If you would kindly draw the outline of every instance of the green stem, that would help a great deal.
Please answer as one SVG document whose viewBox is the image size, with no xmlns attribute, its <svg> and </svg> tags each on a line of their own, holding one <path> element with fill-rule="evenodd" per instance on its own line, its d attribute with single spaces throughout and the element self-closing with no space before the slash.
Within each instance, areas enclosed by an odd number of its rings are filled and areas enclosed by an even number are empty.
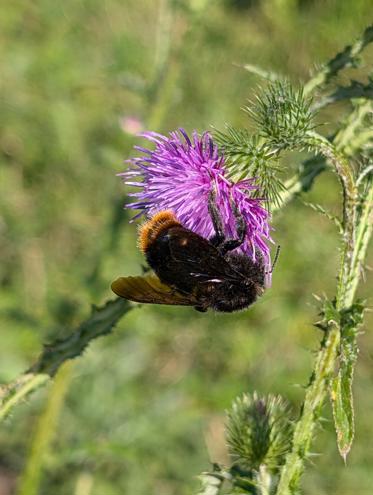
<svg viewBox="0 0 373 495">
<path fill-rule="evenodd" d="M 12 382 L 6 385 L 0 386 L 0 421 L 6 417 L 18 403 L 22 401 L 30 394 L 37 390 L 40 386 L 44 385 L 53 377 L 64 362 L 77 357 L 81 355 L 85 349 L 93 339 L 110 333 L 113 328 L 123 315 L 129 311 L 132 307 L 130 303 L 123 299 L 118 298 L 112 301 L 108 301 L 105 305 L 100 308 L 93 308 L 92 314 L 75 330 L 66 338 L 62 340 L 58 340 L 49 345 L 44 347 L 44 350 L 37 361 L 28 371 Z"/>
<path fill-rule="evenodd" d="M 346 156 L 354 156 L 357 150 L 361 149 L 362 145 L 369 141 L 371 134 L 370 136 L 366 134 L 366 129 L 365 127 L 361 133 L 359 130 L 367 116 L 371 114 L 373 109 L 373 102 L 362 99 L 356 101 L 352 112 L 347 117 L 343 127 L 336 135 L 333 141 L 334 146 Z"/>
<path fill-rule="evenodd" d="M 40 387 L 44 385 L 49 381 L 50 377 L 48 374 L 42 373 L 38 374 L 26 373 L 8 385 L 3 385 L 0 389 L 0 421 L 6 417 L 17 404 L 25 400 L 30 393 L 35 391 Z"/>
<path fill-rule="evenodd" d="M 326 395 L 328 383 L 335 366 L 335 361 L 340 340 L 340 332 L 338 327 L 333 326 L 325 337 L 321 345 L 321 348 L 317 357 L 313 373 L 306 394 L 300 417 L 296 425 L 293 438 L 293 445 L 292 450 L 286 458 L 286 462 L 282 469 L 280 481 L 277 490 L 276 495 L 288 495 L 293 494 L 296 489 L 300 477 L 304 468 L 304 463 L 308 454 L 313 435 L 314 429 L 320 414 L 321 407 L 324 401 Z"/>
<path fill-rule="evenodd" d="M 272 480 L 271 476 L 267 469 L 265 465 L 260 465 L 257 477 L 258 489 L 258 495 L 271 495 Z"/>
<path fill-rule="evenodd" d="M 70 362 L 65 364 L 58 373 L 49 394 L 48 400 L 44 410 L 38 420 L 26 466 L 19 483 L 19 487 L 17 493 L 19 495 L 37 495 L 39 488 L 44 462 L 54 436 L 59 415 L 63 405 L 66 393 L 70 383 L 72 367 Z"/>
<path fill-rule="evenodd" d="M 341 152 L 336 149 L 332 143 L 322 136 L 314 132 L 309 132 L 308 135 L 310 145 L 315 147 L 316 150 L 323 154 L 328 161 L 332 164 L 341 182 L 343 194 L 343 244 L 341 260 L 341 267 L 338 280 L 337 296 L 336 305 L 338 311 L 345 307 L 344 301 L 350 278 L 352 258 L 354 250 L 355 244 L 356 210 L 357 200 L 357 190 L 352 169 L 349 163 Z"/>
<path fill-rule="evenodd" d="M 314 431 L 327 391 L 330 380 L 333 375 L 338 354 L 341 335 L 341 328 L 333 321 L 327 330 L 317 357 L 313 373 L 306 394 L 300 417 L 295 428 L 292 451 L 288 455 L 282 470 L 276 495 L 291 495 L 296 491 L 304 466 L 304 462 L 308 454 Z M 343 249 L 336 298 L 336 308 L 340 311 L 348 308 L 352 305 L 360 277 L 360 267 L 365 258 L 368 244 L 372 232 L 373 186 L 369 189 L 358 224 L 355 236 L 355 220 L 356 200 L 353 204 L 349 195 L 351 191 L 355 198 L 356 190 L 351 174 L 344 169 L 345 165 L 342 161 L 336 167 L 338 175 L 342 172 L 341 181 L 345 189 L 345 208 L 354 208 L 354 212 L 346 211 L 346 222 L 344 226 Z M 348 265 L 346 261 L 346 255 L 351 249 L 352 242 L 352 249 Z M 337 159 L 333 158 L 334 166 Z"/>
<path fill-rule="evenodd" d="M 365 256 L 370 238 L 372 234 L 373 226 L 373 185 L 372 183 L 366 195 L 359 220 L 359 224 L 357 229 L 354 250 L 351 263 L 351 273 L 352 275 L 349 281 L 345 296 L 345 303 L 348 307 L 352 304 L 357 287 L 362 266 L 364 262 Z"/>
</svg>

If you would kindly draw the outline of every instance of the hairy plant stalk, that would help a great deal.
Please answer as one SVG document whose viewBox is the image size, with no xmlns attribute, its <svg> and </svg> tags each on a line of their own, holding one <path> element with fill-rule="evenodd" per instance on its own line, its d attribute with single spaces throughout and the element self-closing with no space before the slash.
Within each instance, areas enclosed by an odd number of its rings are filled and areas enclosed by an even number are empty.
<svg viewBox="0 0 373 495">
<path fill-rule="evenodd" d="M 350 279 L 351 266 L 355 243 L 356 212 L 357 198 L 357 191 L 353 171 L 345 157 L 325 138 L 312 131 L 309 135 L 311 145 L 320 151 L 333 166 L 341 182 L 343 194 L 343 236 L 342 243 L 341 266 L 338 279 L 339 280 L 336 298 L 336 306 L 339 311 L 344 308 L 344 300 Z"/>
<path fill-rule="evenodd" d="M 365 198 L 356 234 L 356 239 L 351 264 L 351 277 L 348 282 L 345 297 L 345 302 L 346 306 L 350 306 L 352 304 L 359 280 L 369 241 L 372 234 L 373 226 L 373 185 L 372 183 Z"/>
<path fill-rule="evenodd" d="M 333 141 L 335 147 L 343 152 L 345 156 L 353 156 L 357 149 L 361 148 L 360 139 L 360 134 L 365 135 L 366 140 L 362 141 L 365 143 L 370 139 L 366 134 L 366 129 L 361 133 L 359 131 L 365 119 L 373 110 L 373 104 L 371 100 L 362 99 L 357 101 L 353 110 L 346 119 L 345 124 L 342 128 L 336 135 Z"/>
<path fill-rule="evenodd" d="M 334 369 L 337 352 L 340 340 L 340 329 L 335 325 L 333 325 L 323 340 L 307 390 L 300 417 L 296 425 L 293 438 L 293 444 L 292 451 L 288 454 L 285 464 L 282 469 L 281 475 L 276 495 L 290 495 L 294 493 L 304 468 L 304 463 L 308 455 L 313 435 L 314 429 L 320 416 L 321 408 L 326 396 L 329 379 Z"/>
<path fill-rule="evenodd" d="M 50 377 L 48 374 L 44 373 L 35 374 L 31 373 L 26 373 L 7 385 L 2 385 L 0 389 L 0 421 L 7 417 L 16 405 L 22 402 L 33 392 L 44 385 L 49 381 Z"/>
<path fill-rule="evenodd" d="M 268 471 L 265 465 L 261 465 L 258 472 L 257 481 L 260 492 L 260 495 L 270 495 L 271 491 L 272 482 L 270 473 Z"/>
<path fill-rule="evenodd" d="M 304 468 L 304 463 L 307 457 L 315 428 L 326 396 L 330 380 L 333 375 L 339 351 L 342 329 L 337 322 L 330 321 L 318 354 L 302 408 L 300 417 L 295 428 L 292 450 L 288 455 L 282 471 L 276 495 L 290 495 L 294 493 L 299 483 L 299 480 Z M 348 309 L 352 305 L 360 277 L 360 268 L 365 257 L 369 239 L 372 232 L 372 203 L 373 187 L 371 187 L 356 229 L 356 187 L 352 174 L 347 168 L 348 164 L 339 161 L 334 155 L 331 159 L 341 180 L 344 190 L 344 225 L 343 242 L 336 298 L 336 309 L 340 312 Z M 330 149 L 326 148 L 328 154 Z"/>
</svg>

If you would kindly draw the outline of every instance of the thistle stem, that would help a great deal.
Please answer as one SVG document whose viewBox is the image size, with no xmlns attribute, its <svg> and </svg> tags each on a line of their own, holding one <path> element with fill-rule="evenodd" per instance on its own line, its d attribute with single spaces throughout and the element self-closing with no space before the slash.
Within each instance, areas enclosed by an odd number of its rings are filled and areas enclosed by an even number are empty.
<svg viewBox="0 0 373 495">
<path fill-rule="evenodd" d="M 373 226 L 373 183 L 372 183 L 366 195 L 361 213 L 357 230 L 355 244 L 351 264 L 351 277 L 348 282 L 345 297 L 345 303 L 348 307 L 352 304 L 357 287 L 360 276 L 361 268 L 363 264 L 369 241 L 372 234 Z"/>
<path fill-rule="evenodd" d="M 20 377 L 7 385 L 3 385 L 0 389 L 0 421 L 9 415 L 9 414 L 17 404 L 25 400 L 28 395 L 47 383 L 51 377 L 45 373 L 36 374 L 30 373 L 25 373 Z"/>
<path fill-rule="evenodd" d="M 324 137 L 314 132 L 308 132 L 310 145 L 315 147 L 317 151 L 323 154 L 328 161 L 332 164 L 341 182 L 343 194 L 343 227 L 342 252 L 336 299 L 336 307 L 339 311 L 344 308 L 345 295 L 349 288 L 351 266 L 355 243 L 356 212 L 357 198 L 357 190 L 353 173 L 349 163 L 341 152 L 340 152 Z"/>
<path fill-rule="evenodd" d="M 31 444 L 30 453 L 27 460 L 26 466 L 19 481 L 17 495 L 36 495 L 39 491 L 46 456 L 53 440 L 60 413 L 64 403 L 65 397 L 69 387 L 72 375 L 72 362 L 65 364 L 58 373 L 49 394 L 47 402 L 44 411 L 37 420 L 36 427 Z"/>
<path fill-rule="evenodd" d="M 314 431 L 326 396 L 329 383 L 334 371 L 341 337 L 341 328 L 335 322 L 331 322 L 322 342 L 309 383 L 299 419 L 296 425 L 293 440 L 293 446 L 282 469 L 281 476 L 276 495 L 290 495 L 295 491 L 304 468 L 304 462 L 308 454 Z M 336 309 L 340 311 L 348 308 L 352 305 L 360 277 L 360 267 L 365 257 L 368 244 L 372 232 L 373 192 L 373 186 L 369 189 L 355 233 L 356 219 L 356 190 L 353 178 L 346 168 L 346 164 L 333 157 L 332 161 L 341 180 L 344 190 L 344 199 L 345 219 L 341 263 L 336 298 Z"/>
<path fill-rule="evenodd" d="M 22 401 L 29 395 L 48 382 L 56 373 L 62 364 L 69 360 L 80 356 L 92 340 L 100 336 L 108 334 L 124 314 L 128 312 L 132 307 L 128 301 L 119 298 L 108 302 L 100 308 L 94 308 L 91 315 L 74 331 L 65 339 L 56 341 L 50 345 L 45 346 L 44 350 L 35 364 L 26 372 L 9 384 L 0 386 L 0 421 L 7 417 L 14 407 Z"/>
<path fill-rule="evenodd" d="M 333 371 L 338 348 L 340 340 L 340 332 L 338 326 L 332 326 L 323 340 L 307 390 L 300 417 L 296 425 L 293 438 L 293 444 L 292 451 L 288 454 L 285 464 L 282 469 L 280 481 L 277 490 L 276 495 L 289 495 L 294 492 L 304 468 L 304 463 L 308 454 L 313 435 L 313 432 L 321 411 L 321 407 L 324 401 L 326 395 L 329 378 Z"/>
</svg>

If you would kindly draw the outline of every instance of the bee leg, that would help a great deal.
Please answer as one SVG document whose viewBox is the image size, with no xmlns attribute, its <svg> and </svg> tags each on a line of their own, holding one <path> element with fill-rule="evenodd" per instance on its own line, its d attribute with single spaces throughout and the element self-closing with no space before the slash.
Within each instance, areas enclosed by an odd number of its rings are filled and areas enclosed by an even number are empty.
<svg viewBox="0 0 373 495">
<path fill-rule="evenodd" d="M 247 231 L 247 226 L 245 221 L 236 204 L 231 197 L 230 200 L 230 204 L 234 214 L 236 223 L 236 230 L 238 239 L 230 239 L 226 240 L 219 246 L 219 250 L 221 254 L 225 254 L 230 251 L 233 250 L 242 245 L 245 239 Z"/>
<path fill-rule="evenodd" d="M 280 245 L 278 245 L 276 251 L 275 256 L 273 260 L 272 265 L 270 270 L 265 273 L 267 274 L 272 274 L 275 266 L 278 260 L 280 251 Z"/>
<path fill-rule="evenodd" d="M 246 223 L 237 206 L 232 197 L 230 199 L 230 204 L 234 214 L 236 223 L 236 230 L 238 239 L 226 239 L 224 233 L 223 225 L 215 200 L 215 193 L 212 189 L 209 194 L 208 205 L 208 210 L 212 220 L 215 232 L 215 235 L 209 240 L 211 244 L 218 248 L 220 253 L 224 255 L 229 251 L 233 250 L 242 245 L 245 239 L 247 228 Z"/>
<path fill-rule="evenodd" d="M 215 231 L 215 235 L 208 241 L 214 246 L 217 247 L 224 243 L 225 239 L 224 231 L 220 215 L 218 210 L 216 206 L 215 200 L 216 198 L 214 190 L 211 190 L 208 197 L 208 209 L 213 225 Z"/>
</svg>

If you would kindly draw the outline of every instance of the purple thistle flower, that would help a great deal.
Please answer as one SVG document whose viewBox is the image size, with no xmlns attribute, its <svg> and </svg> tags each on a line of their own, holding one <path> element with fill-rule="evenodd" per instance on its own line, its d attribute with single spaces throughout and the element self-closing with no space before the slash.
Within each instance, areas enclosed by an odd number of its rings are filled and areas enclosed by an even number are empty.
<svg viewBox="0 0 373 495">
<path fill-rule="evenodd" d="M 137 198 L 137 201 L 126 205 L 127 208 L 143 210 L 134 217 L 136 218 L 144 213 L 149 217 L 162 210 L 172 210 L 183 225 L 207 239 L 211 238 L 215 233 L 208 209 L 208 197 L 211 190 L 215 190 L 217 206 L 222 219 L 226 237 L 236 238 L 235 218 L 230 202 L 232 198 L 247 224 L 247 232 L 245 242 L 237 249 L 255 259 L 259 252 L 263 257 L 268 272 L 270 268 L 270 252 L 266 242 L 270 240 L 269 213 L 262 205 L 265 199 L 250 197 L 250 193 L 257 189 L 252 178 L 233 183 L 226 178 L 227 171 L 224 165 L 224 157 L 220 154 L 209 133 L 205 133 L 200 137 L 195 130 L 191 140 L 184 130 L 180 128 L 179 132 L 171 132 L 168 137 L 152 132 L 144 132 L 141 136 L 155 143 L 155 151 L 138 146 L 134 147 L 145 155 L 127 161 L 134 165 L 127 171 L 118 175 L 123 177 L 126 184 L 142 189 L 129 195 Z M 268 274 L 266 283 L 270 285 L 270 274 Z"/>
</svg>

